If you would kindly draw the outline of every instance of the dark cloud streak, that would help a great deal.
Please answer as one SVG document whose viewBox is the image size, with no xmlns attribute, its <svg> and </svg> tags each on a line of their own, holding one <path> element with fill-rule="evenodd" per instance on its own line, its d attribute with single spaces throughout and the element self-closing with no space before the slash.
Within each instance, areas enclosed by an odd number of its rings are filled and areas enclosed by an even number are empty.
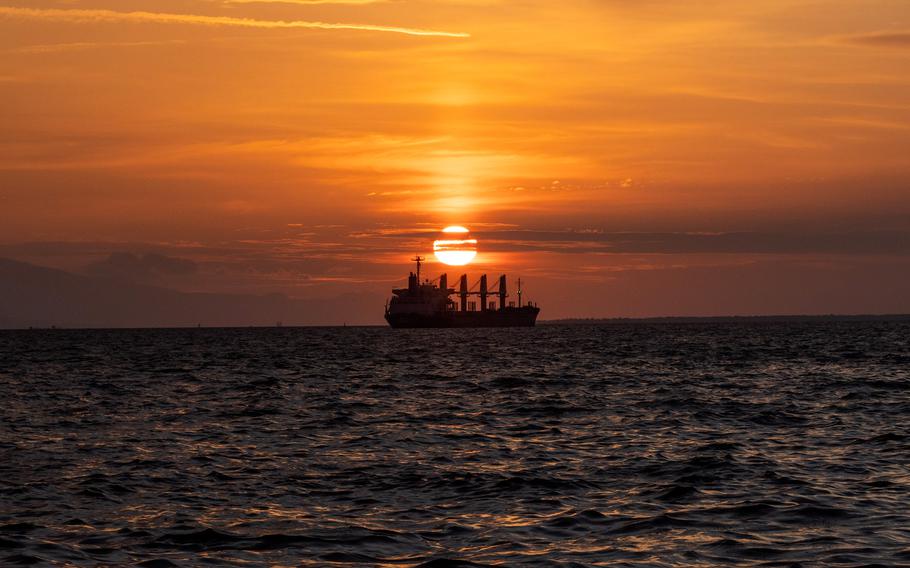
<svg viewBox="0 0 910 568">
<path fill-rule="evenodd" d="M 540 250 L 552 249 L 561 252 L 580 252 L 655 253 L 673 254 L 684 253 L 735 253 L 739 254 L 758 253 L 797 254 L 910 254 L 910 233 L 897 231 L 828 233 L 780 233 L 758 232 L 702 233 L 608 233 L 586 232 L 515 232 L 500 232 L 489 236 L 513 244 L 536 246 Z"/>
<path fill-rule="evenodd" d="M 899 48 L 910 49 L 910 32 L 874 32 L 876 33 L 861 34 L 849 36 L 844 38 L 847 43 L 861 46 Z"/>
<path fill-rule="evenodd" d="M 597 230 L 542 231 L 538 230 L 474 231 L 484 249 L 498 252 L 521 251 L 536 251 L 568 253 L 640 253 L 673 254 L 722 253 L 755 254 L 879 254 L 910 255 L 910 231 L 874 231 L 827 233 L 793 232 L 734 232 L 712 233 L 686 232 L 608 232 Z M 417 238 L 431 239 L 435 233 L 430 231 L 414 231 L 383 236 L 412 239 Z"/>
</svg>

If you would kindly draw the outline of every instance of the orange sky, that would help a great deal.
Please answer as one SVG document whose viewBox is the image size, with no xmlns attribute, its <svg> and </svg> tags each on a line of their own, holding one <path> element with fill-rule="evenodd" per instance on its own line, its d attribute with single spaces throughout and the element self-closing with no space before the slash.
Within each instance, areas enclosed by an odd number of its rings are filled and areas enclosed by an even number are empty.
<svg viewBox="0 0 910 568">
<path fill-rule="evenodd" d="M 910 175 L 910 4 L 904 0 L 704 0 L 429 1 L 393 0 L 0 0 L 0 256 L 87 273 L 103 272 L 110 253 L 158 254 L 192 262 L 192 272 L 153 267 L 133 277 L 182 290 L 280 293 L 307 298 L 353 293 L 377 296 L 377 314 L 345 314 L 344 321 L 381 321 L 381 298 L 406 275 L 413 252 L 428 252 L 437 229 L 450 224 L 467 225 L 480 240 L 481 254 L 472 270 L 507 271 L 526 278 L 528 291 L 545 309 L 540 317 L 681 314 L 910 312 Z"/>
</svg>

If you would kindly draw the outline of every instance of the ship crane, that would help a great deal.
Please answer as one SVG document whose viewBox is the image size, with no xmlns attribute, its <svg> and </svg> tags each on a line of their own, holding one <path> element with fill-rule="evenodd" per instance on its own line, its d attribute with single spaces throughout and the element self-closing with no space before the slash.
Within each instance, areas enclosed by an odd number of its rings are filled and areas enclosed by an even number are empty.
<svg viewBox="0 0 910 568">
<path fill-rule="evenodd" d="M 426 259 L 418 255 L 411 260 L 416 262 L 416 272 L 417 280 L 418 284 L 421 283 L 420 275 L 421 269 L 421 263 Z"/>
<path fill-rule="evenodd" d="M 500 275 L 496 289 L 490 289 L 487 282 L 487 275 L 482 275 L 469 289 L 467 286 L 467 275 L 462 275 L 460 280 L 459 295 L 461 299 L 461 311 L 467 311 L 467 296 L 479 296 L 481 301 L 481 311 L 485 311 L 489 309 L 489 305 L 487 301 L 490 295 L 499 295 L 499 309 L 507 307 L 506 298 L 509 297 L 507 285 L 506 275 Z M 475 290 L 479 285 L 479 291 Z"/>
</svg>

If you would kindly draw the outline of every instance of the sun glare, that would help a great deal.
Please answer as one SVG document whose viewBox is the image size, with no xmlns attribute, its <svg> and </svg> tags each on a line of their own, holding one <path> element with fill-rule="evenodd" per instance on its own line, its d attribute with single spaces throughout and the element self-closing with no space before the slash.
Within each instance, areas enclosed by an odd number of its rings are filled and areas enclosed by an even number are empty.
<svg viewBox="0 0 910 568">
<path fill-rule="evenodd" d="M 434 254 L 439 261 L 445 264 L 453 266 L 463 266 L 468 264 L 476 257 L 477 251 L 477 240 L 471 237 L 469 230 L 462 226 L 455 225 L 446 227 L 442 231 L 441 238 L 433 242 Z"/>
</svg>

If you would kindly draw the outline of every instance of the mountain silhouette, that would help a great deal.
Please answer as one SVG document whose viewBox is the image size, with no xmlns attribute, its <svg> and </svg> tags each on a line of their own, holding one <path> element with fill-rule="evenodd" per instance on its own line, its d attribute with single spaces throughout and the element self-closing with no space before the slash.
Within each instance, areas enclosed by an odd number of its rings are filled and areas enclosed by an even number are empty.
<svg viewBox="0 0 910 568">
<path fill-rule="evenodd" d="M 40 327 L 149 327 L 224 326 L 269 326 L 281 322 L 286 325 L 324 325 L 381 323 L 383 299 L 366 294 L 348 294 L 329 299 L 309 300 L 295 299 L 279 294 L 261 296 L 246 294 L 191 293 L 103 277 L 85 276 L 8 259 L 0 259 L 0 328 Z"/>
</svg>

